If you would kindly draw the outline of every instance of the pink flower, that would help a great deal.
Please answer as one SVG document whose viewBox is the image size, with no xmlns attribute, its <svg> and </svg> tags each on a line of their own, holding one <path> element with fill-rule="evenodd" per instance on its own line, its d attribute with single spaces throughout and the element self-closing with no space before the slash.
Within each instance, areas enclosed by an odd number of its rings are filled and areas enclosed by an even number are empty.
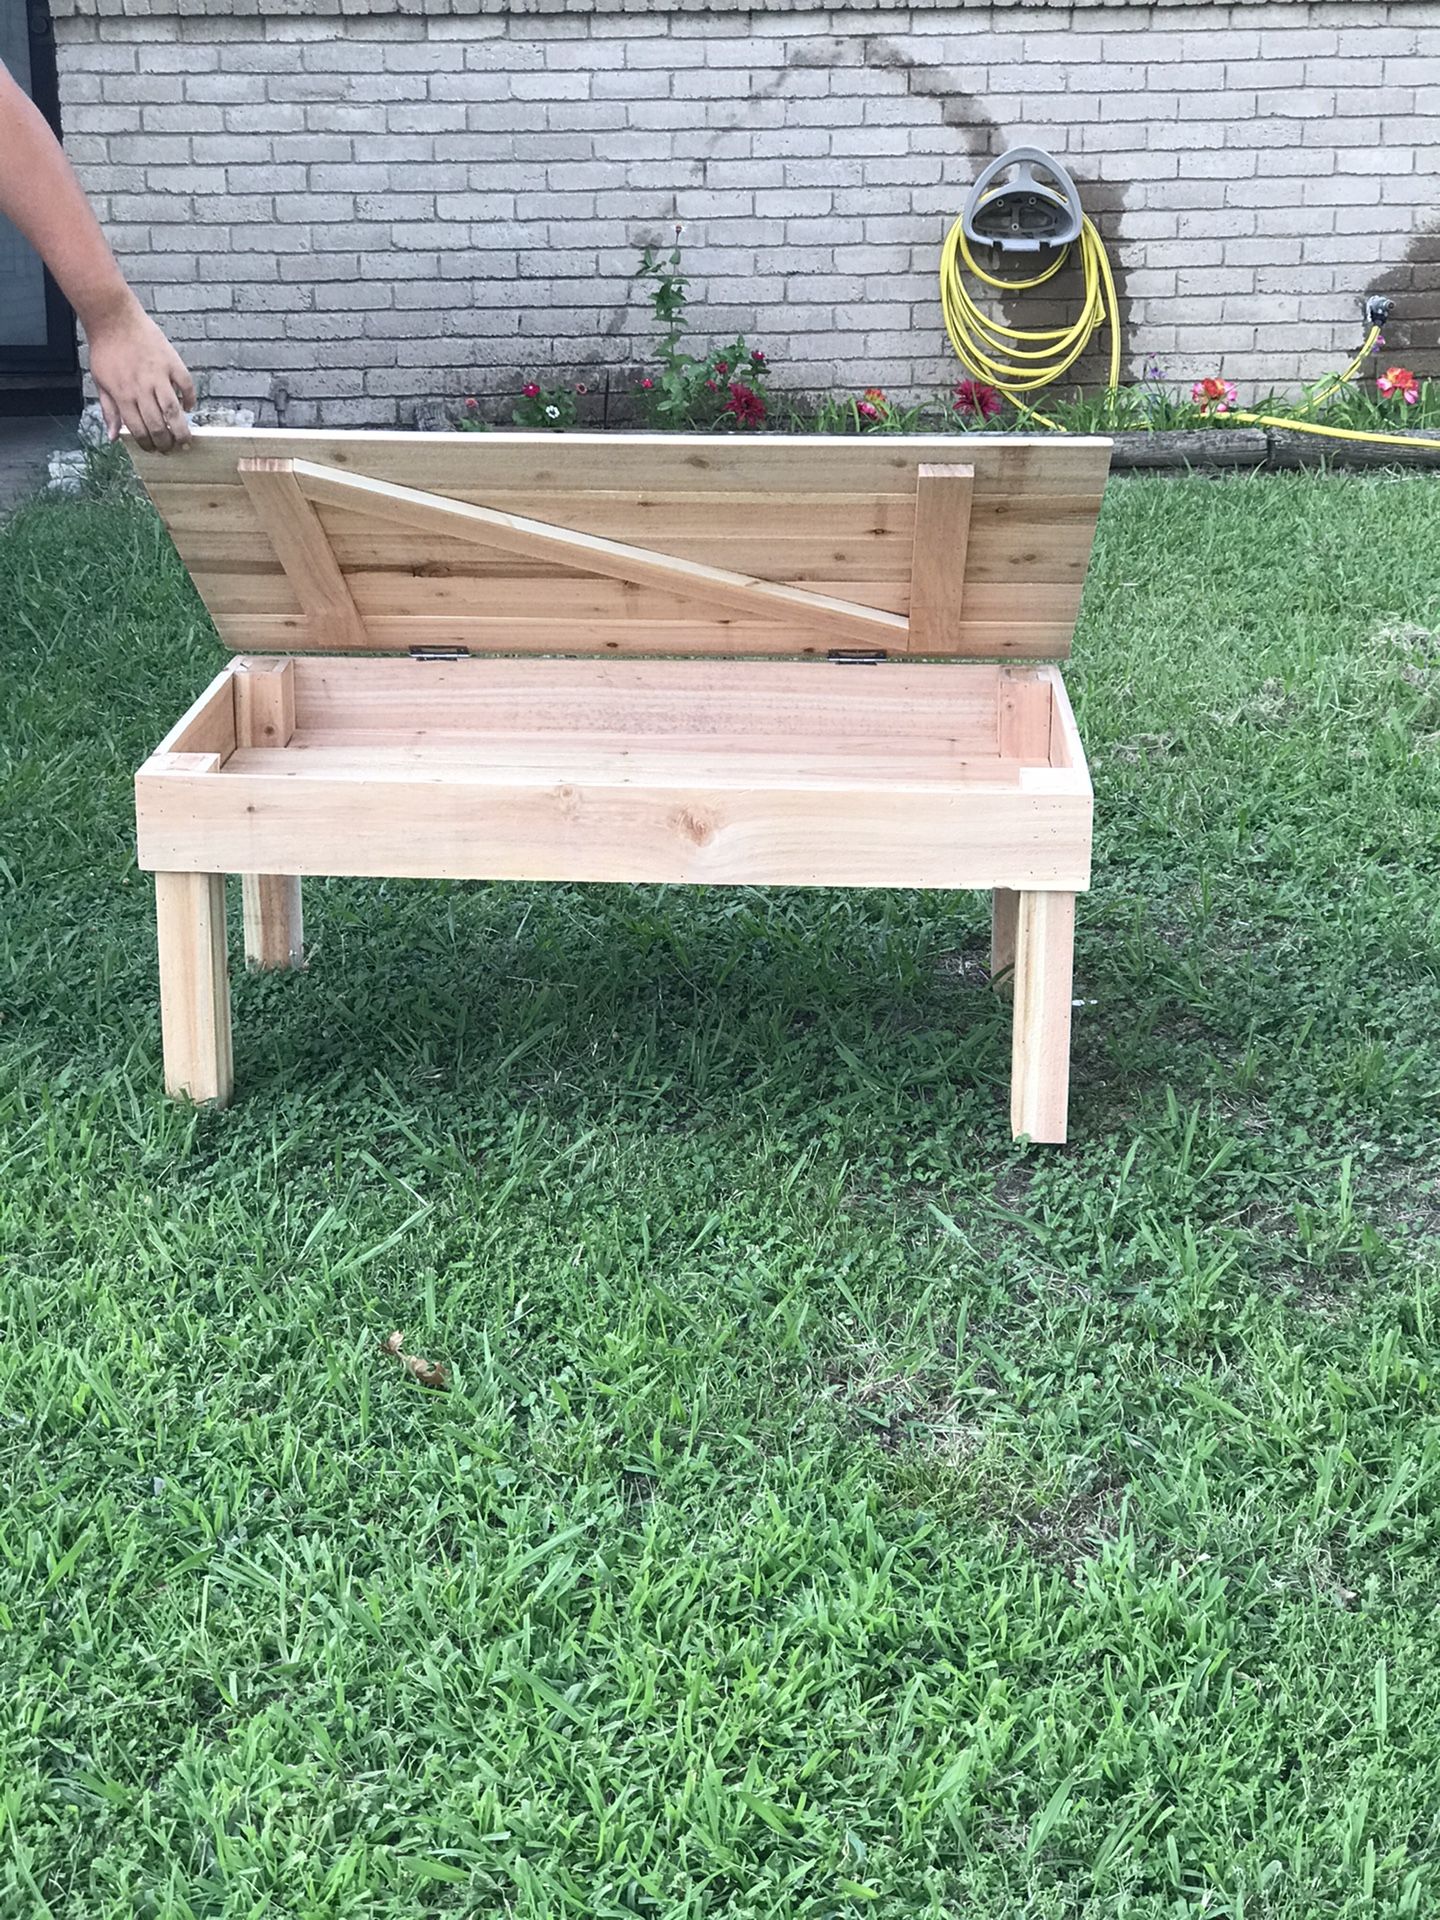
<svg viewBox="0 0 1440 1920">
<path fill-rule="evenodd" d="M 464 405 L 467 410 L 473 411 L 478 410 L 478 400 L 475 395 L 465 396 Z"/>
<path fill-rule="evenodd" d="M 758 367 L 764 367 L 766 364 L 766 356 L 761 350 L 753 350 L 750 356 L 752 363 Z"/>
<path fill-rule="evenodd" d="M 535 399 L 539 397 L 541 392 L 540 386 L 533 381 L 526 384 L 522 390 L 525 398 L 530 399 Z"/>
<path fill-rule="evenodd" d="M 857 412 L 863 418 L 873 421 L 878 421 L 881 416 L 878 408 L 871 402 L 862 400 L 857 405 Z"/>
<path fill-rule="evenodd" d="M 1394 397 L 1409 405 L 1415 405 L 1419 399 L 1418 377 L 1410 370 L 1401 366 L 1390 366 L 1376 381 L 1378 392 L 1385 397 Z"/>
<path fill-rule="evenodd" d="M 653 379 L 646 377 L 641 380 L 640 385 L 640 390 L 650 390 L 654 388 L 654 383 Z"/>
<path fill-rule="evenodd" d="M 729 370 L 729 363 L 722 359 L 716 359 L 714 371 L 719 375 L 725 375 Z"/>
<path fill-rule="evenodd" d="M 584 396 L 588 394 L 588 388 L 583 382 L 576 385 L 574 390 L 577 395 Z"/>
<path fill-rule="evenodd" d="M 1192 400 L 1197 404 L 1202 415 L 1213 413 L 1219 416 L 1227 415 L 1238 399 L 1237 389 L 1232 382 L 1216 376 L 1197 380 L 1192 387 Z"/>
<path fill-rule="evenodd" d="M 987 383 L 972 379 L 964 379 L 954 386 L 954 408 L 957 413 L 986 420 L 993 418 L 1001 411 L 1002 400 L 998 391 Z"/>
<path fill-rule="evenodd" d="M 766 419 L 766 408 L 760 397 L 753 389 L 742 383 L 736 382 L 730 385 L 730 396 L 725 408 L 726 412 L 732 415 L 739 426 L 758 426 Z"/>
</svg>

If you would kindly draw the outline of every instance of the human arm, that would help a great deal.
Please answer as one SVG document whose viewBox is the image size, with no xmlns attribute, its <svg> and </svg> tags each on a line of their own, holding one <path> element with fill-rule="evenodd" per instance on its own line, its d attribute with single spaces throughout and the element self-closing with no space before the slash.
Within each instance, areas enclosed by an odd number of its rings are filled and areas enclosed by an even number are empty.
<svg viewBox="0 0 1440 1920">
<path fill-rule="evenodd" d="M 0 64 L 0 208 L 38 252 L 76 312 L 88 340 L 91 373 L 111 440 L 127 426 L 142 446 L 164 453 L 185 446 L 191 435 L 184 411 L 197 403 L 193 381 L 181 358 L 129 288 L 71 167 L 47 122 L 4 67 Z"/>
</svg>

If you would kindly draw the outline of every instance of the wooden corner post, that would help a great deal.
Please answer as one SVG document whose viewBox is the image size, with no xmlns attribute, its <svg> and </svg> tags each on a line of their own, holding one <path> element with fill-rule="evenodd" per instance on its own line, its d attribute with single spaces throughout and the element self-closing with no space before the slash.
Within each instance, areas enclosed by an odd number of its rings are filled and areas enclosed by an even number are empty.
<svg viewBox="0 0 1440 1920">
<path fill-rule="evenodd" d="M 1007 994 L 1012 990 L 1016 953 L 1016 936 L 1019 902 L 1019 895 L 1015 890 L 997 887 L 992 891 L 990 970 L 991 983 L 1000 992 Z"/>
<path fill-rule="evenodd" d="M 163 1052 L 166 1092 L 200 1103 L 228 1104 L 234 1087 L 223 874 L 159 872 L 155 874 Z"/>
<path fill-rule="evenodd" d="M 253 971 L 298 969 L 304 966 L 303 902 L 300 877 L 293 875 L 242 875 L 244 942 L 247 967 Z M 238 661 L 234 679 L 237 747 L 284 749 L 295 731 L 294 662 L 288 659 Z"/>
<path fill-rule="evenodd" d="M 1063 1143 L 1067 1136 L 1075 903 L 1074 893 L 1023 891 L 1018 894 L 1015 921 L 1011 1111 L 1012 1133 L 1045 1143 Z"/>
</svg>

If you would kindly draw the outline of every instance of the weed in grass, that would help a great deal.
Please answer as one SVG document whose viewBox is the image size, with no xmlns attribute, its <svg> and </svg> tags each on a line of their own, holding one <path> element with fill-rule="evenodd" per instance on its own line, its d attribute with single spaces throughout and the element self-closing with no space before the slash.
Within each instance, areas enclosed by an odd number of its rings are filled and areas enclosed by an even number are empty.
<svg viewBox="0 0 1440 1920">
<path fill-rule="evenodd" d="M 234 980 L 240 1101 L 199 1117 L 160 1098 L 150 891 L 133 866 L 130 771 L 220 660 L 201 609 L 144 503 L 115 498 L 29 507 L 0 532 L 0 887 L 0 1674 L 1 1913 L 72 1920 L 513 1914 L 768 1920 L 838 1916 L 1423 1916 L 1439 1907 L 1440 1678 L 1434 1657 L 1440 1454 L 1436 1391 L 1440 784 L 1423 644 L 1376 634 L 1436 631 L 1440 503 L 1422 476 L 1117 482 L 1108 499 L 1071 682 L 1097 765 L 1098 884 L 1081 908 L 1074 1144 L 1018 1151 L 1005 1131 L 1007 1015 L 964 959 L 984 952 L 986 902 L 968 897 L 334 882 L 308 886 L 309 974 Z M 391 1326 L 451 1369 L 448 1392 L 427 1392 L 375 1346 Z"/>
</svg>

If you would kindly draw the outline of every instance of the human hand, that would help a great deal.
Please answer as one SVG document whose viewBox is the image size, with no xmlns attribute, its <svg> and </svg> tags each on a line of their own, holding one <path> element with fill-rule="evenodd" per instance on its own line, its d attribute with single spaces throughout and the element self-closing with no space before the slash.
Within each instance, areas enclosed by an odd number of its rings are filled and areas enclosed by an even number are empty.
<svg viewBox="0 0 1440 1920">
<path fill-rule="evenodd" d="M 196 406 L 196 392 L 190 373 L 162 331 L 132 298 L 119 310 L 85 326 L 90 350 L 90 367 L 110 441 L 116 440 L 124 426 L 143 449 L 163 453 L 185 449 L 192 435 L 185 411 Z"/>
</svg>

